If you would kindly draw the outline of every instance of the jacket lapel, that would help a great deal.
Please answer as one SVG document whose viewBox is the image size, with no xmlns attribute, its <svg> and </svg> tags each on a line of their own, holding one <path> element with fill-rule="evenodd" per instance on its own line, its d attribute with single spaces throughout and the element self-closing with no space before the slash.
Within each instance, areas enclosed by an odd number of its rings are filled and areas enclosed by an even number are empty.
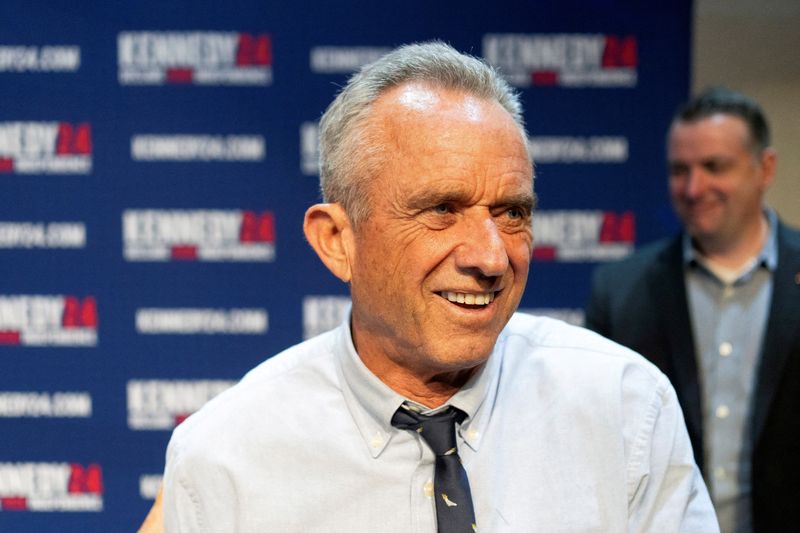
<svg viewBox="0 0 800 533">
<path fill-rule="evenodd" d="M 786 361 L 791 351 L 800 341 L 792 338 L 798 334 L 800 319 L 800 246 L 796 232 L 793 243 L 789 231 L 781 224 L 778 228 L 778 263 L 773 278 L 772 299 L 762 349 L 762 354 L 758 371 L 753 409 L 753 439 L 757 442 L 763 430 L 772 399 L 779 384 Z"/>
<path fill-rule="evenodd" d="M 666 341 L 668 357 L 673 371 L 670 377 L 683 407 L 688 430 L 696 446 L 702 446 L 702 419 L 699 380 L 693 339 L 684 280 L 681 236 L 678 236 L 662 253 L 655 265 L 650 284 L 657 310 L 657 319 Z M 695 451 L 696 457 L 702 457 L 701 449 Z"/>
</svg>

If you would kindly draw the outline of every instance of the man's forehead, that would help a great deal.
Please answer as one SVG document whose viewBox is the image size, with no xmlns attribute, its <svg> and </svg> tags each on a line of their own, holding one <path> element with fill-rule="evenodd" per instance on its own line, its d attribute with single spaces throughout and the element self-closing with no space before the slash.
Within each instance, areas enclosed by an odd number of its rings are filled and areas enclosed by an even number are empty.
<svg viewBox="0 0 800 533">
<path fill-rule="evenodd" d="M 528 146 L 523 132 L 509 112 L 498 101 L 471 94 L 467 91 L 439 86 L 434 83 L 411 81 L 389 89 L 374 103 L 367 129 L 371 132 L 368 136 L 375 144 L 391 148 L 386 154 L 385 164 L 389 166 L 396 164 L 408 165 L 411 161 L 421 169 L 432 166 L 438 178 L 485 172 L 471 167 L 492 161 L 493 174 L 498 176 L 517 173 L 525 179 L 524 186 L 531 190 L 532 171 Z"/>
<path fill-rule="evenodd" d="M 749 141 L 749 130 L 747 124 L 744 119 L 736 115 L 721 112 L 688 121 L 680 120 L 676 120 L 673 124 L 671 130 L 671 138 L 675 139 L 678 133 L 685 134 L 689 133 L 698 139 L 709 139 L 731 137 L 736 137 L 745 142 Z"/>
<path fill-rule="evenodd" d="M 513 120 L 510 115 L 496 101 L 476 95 L 462 89 L 442 87 L 431 82 L 421 81 L 409 81 L 387 90 L 377 99 L 375 107 L 378 112 L 382 110 L 399 112 L 399 118 L 410 119 L 428 116 L 435 113 L 444 119 L 464 120 L 479 123 L 499 112 L 508 115 L 509 120 Z"/>
<path fill-rule="evenodd" d="M 441 100 L 440 95 L 429 86 L 416 83 L 407 83 L 396 88 L 396 100 L 398 104 L 411 110 L 423 112 L 433 109 Z"/>
<path fill-rule="evenodd" d="M 493 148 L 516 152 L 521 149 L 525 151 L 528 159 L 527 143 L 522 130 L 508 111 L 497 101 L 468 93 L 464 90 L 441 87 L 424 82 L 409 82 L 388 90 L 373 104 L 367 128 L 380 137 L 373 137 L 401 149 L 412 149 L 417 152 L 436 152 L 441 144 L 448 144 L 455 136 L 466 151 L 490 144 L 486 140 L 504 138 L 505 144 L 495 144 Z"/>
<path fill-rule="evenodd" d="M 670 154 L 679 149 L 684 152 L 688 150 L 699 153 L 709 152 L 723 152 L 728 153 L 732 149 L 743 149 L 749 151 L 752 146 L 752 140 L 746 122 L 738 116 L 724 113 L 717 113 L 693 121 L 675 121 L 670 130 L 668 147 Z"/>
</svg>

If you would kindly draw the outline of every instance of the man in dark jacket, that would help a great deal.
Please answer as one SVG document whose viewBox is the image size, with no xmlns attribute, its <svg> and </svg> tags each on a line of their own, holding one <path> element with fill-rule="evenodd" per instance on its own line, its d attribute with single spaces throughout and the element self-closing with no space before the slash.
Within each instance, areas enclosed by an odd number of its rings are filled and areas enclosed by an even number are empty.
<svg viewBox="0 0 800 533">
<path fill-rule="evenodd" d="M 796 509 L 800 496 L 800 232 L 783 224 L 762 202 L 775 173 L 776 155 L 770 144 L 768 126 L 759 105 L 747 96 L 720 87 L 706 91 L 677 112 L 669 131 L 667 147 L 670 198 L 684 229 L 680 235 L 648 246 L 625 261 L 597 268 L 587 309 L 587 326 L 645 355 L 667 374 L 678 392 L 698 463 L 709 485 L 723 532 L 786 531 L 796 528 Z"/>
</svg>

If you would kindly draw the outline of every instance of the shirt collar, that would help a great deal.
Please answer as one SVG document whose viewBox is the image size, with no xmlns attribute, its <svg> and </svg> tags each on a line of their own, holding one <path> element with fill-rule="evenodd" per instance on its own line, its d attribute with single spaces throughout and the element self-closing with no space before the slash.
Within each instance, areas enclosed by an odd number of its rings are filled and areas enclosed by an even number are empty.
<svg viewBox="0 0 800 533">
<path fill-rule="evenodd" d="M 399 431 L 391 425 L 391 419 L 402 403 L 408 400 L 385 384 L 365 366 L 356 352 L 352 339 L 348 319 L 337 329 L 335 351 L 345 402 L 372 457 L 378 457 L 386 447 L 394 433 Z M 468 446 L 477 451 L 490 417 L 499 380 L 502 352 L 498 348 L 503 338 L 502 334 L 486 364 L 454 395 L 445 403 L 466 412 L 467 417 L 460 426 L 459 433 Z"/>
<path fill-rule="evenodd" d="M 768 223 L 768 230 L 767 237 L 757 257 L 755 264 L 758 266 L 763 266 L 772 273 L 776 269 L 778 257 L 777 234 L 778 221 L 776 212 L 769 208 L 764 208 L 764 214 Z M 684 267 L 694 267 L 700 265 L 700 253 L 694 246 L 691 238 L 685 231 L 682 238 L 683 256 Z"/>
</svg>

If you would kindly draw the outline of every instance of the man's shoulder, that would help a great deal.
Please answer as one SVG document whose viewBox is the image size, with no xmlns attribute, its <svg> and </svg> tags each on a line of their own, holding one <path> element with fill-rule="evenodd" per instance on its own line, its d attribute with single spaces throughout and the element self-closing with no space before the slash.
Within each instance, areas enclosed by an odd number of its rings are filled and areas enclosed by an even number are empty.
<svg viewBox="0 0 800 533">
<path fill-rule="evenodd" d="M 498 387 L 498 394 L 514 407 L 544 405 L 564 419 L 583 419 L 588 416 L 595 420 L 604 420 L 606 425 L 618 427 L 624 432 L 637 432 L 635 425 L 650 413 L 656 412 L 674 393 L 668 379 L 657 367 L 635 352 L 587 329 L 544 317 L 527 317 L 520 315 L 514 317 L 503 340 L 501 381 Z"/>
<path fill-rule="evenodd" d="M 312 395 L 322 395 L 331 390 L 338 390 L 338 380 L 334 358 L 336 337 L 341 332 L 333 330 L 291 347 L 269 358 L 248 372 L 239 382 L 210 401 L 175 429 L 171 443 L 178 448 L 189 442 L 200 443 L 214 442 L 220 446 L 229 434 L 234 440 L 242 437 L 242 433 L 259 427 L 258 421 L 274 416 L 289 416 L 306 406 Z"/>
<path fill-rule="evenodd" d="M 638 353 L 590 330 L 547 317 L 535 316 L 518 313 L 509 322 L 504 335 L 504 341 L 513 348 L 510 351 L 523 357 L 517 357 L 519 364 L 536 366 L 563 374 L 586 373 L 620 378 L 632 369 L 646 381 L 653 383 L 665 380 L 663 373 L 655 366 Z"/>
<path fill-rule="evenodd" d="M 778 227 L 779 244 L 789 248 L 797 252 L 800 252 L 800 228 L 794 227 L 787 224 L 781 220 Z"/>
</svg>

